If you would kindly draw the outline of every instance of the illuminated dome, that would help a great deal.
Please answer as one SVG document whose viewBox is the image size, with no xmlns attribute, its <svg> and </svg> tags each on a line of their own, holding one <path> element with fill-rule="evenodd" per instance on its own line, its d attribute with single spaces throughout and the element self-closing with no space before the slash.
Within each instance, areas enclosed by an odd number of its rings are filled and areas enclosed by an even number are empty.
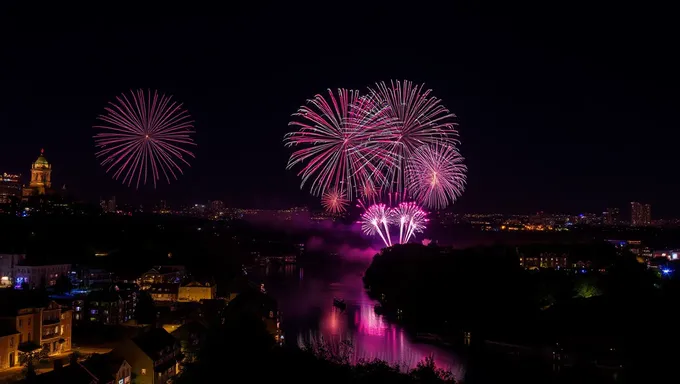
<svg viewBox="0 0 680 384">
<path fill-rule="evenodd" d="M 35 162 L 34 161 L 34 166 L 48 167 L 49 165 L 49 164 L 44 156 L 44 150 L 41 149 L 41 152 L 39 156 Z"/>
</svg>

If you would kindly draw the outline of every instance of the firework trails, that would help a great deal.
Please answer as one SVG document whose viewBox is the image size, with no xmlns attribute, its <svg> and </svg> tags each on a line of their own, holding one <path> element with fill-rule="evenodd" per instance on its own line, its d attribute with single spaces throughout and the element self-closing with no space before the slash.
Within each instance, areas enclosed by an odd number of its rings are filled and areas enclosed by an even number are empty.
<svg viewBox="0 0 680 384">
<path fill-rule="evenodd" d="M 382 239 L 386 246 L 392 246 L 389 230 L 389 226 L 391 220 L 390 209 L 384 204 L 380 203 L 369 206 L 362 215 L 361 218 L 362 230 L 368 235 L 373 235 L 377 233 Z"/>
<path fill-rule="evenodd" d="M 389 85 L 384 82 L 376 84 L 375 88 L 369 90 L 374 103 L 384 106 L 388 118 L 382 120 L 390 122 L 386 130 L 389 133 L 386 138 L 380 138 L 381 144 L 398 161 L 394 166 L 386 165 L 384 169 L 386 178 L 390 182 L 389 190 L 403 191 L 409 177 L 406 165 L 408 159 L 416 149 L 426 144 L 434 144 L 438 142 L 457 144 L 457 133 L 453 120 L 455 116 L 441 104 L 439 99 L 431 96 L 431 90 L 425 90 L 423 85 L 415 85 L 409 81 L 392 81 Z"/>
<path fill-rule="evenodd" d="M 442 209 L 448 206 L 449 202 L 453 203 L 462 193 L 465 187 L 467 167 L 463 164 L 463 159 L 454 146 L 443 144 L 426 145 L 419 148 L 414 151 L 408 162 L 409 180 L 408 189 L 419 202 L 430 209 Z"/>
<path fill-rule="evenodd" d="M 406 243 L 418 232 L 422 232 L 425 227 L 425 221 L 427 223 L 426 214 L 415 202 L 402 202 L 391 211 L 392 218 L 392 222 L 399 226 L 399 243 Z"/>
<path fill-rule="evenodd" d="M 365 208 L 360 221 L 364 233 L 368 235 L 378 234 L 386 246 L 393 246 L 390 227 L 397 226 L 399 230 L 398 244 L 408 243 L 416 234 L 422 232 L 425 228 L 425 224 L 427 221 L 427 214 L 414 202 L 401 202 L 395 207 L 391 208 L 382 203 L 376 203 Z M 363 207 L 363 202 L 359 204 Z"/>
<path fill-rule="evenodd" d="M 187 157 L 194 157 L 193 153 L 183 147 L 195 145 L 191 137 L 193 133 L 193 122 L 187 111 L 182 108 L 182 104 L 172 100 L 171 96 L 149 91 L 131 91 L 129 95 L 123 94 L 105 108 L 106 113 L 97 118 L 104 123 L 93 127 L 104 131 L 94 136 L 96 147 L 100 149 L 95 156 L 103 159 L 101 164 L 106 167 L 106 172 L 113 171 L 114 180 L 123 177 L 123 183 L 129 186 L 134 182 L 138 188 L 141 182 L 146 184 L 148 177 L 152 179 L 155 187 L 162 173 L 165 179 L 170 183 L 170 176 L 177 180 L 177 173 L 182 174 L 181 164 L 189 166 Z"/>
<path fill-rule="evenodd" d="M 336 95 L 329 89 L 327 99 L 318 94 L 305 106 L 301 106 L 294 115 L 294 119 L 289 125 L 298 127 L 298 131 L 287 134 L 284 140 L 286 146 L 301 147 L 293 152 L 288 163 L 288 169 L 300 164 L 305 164 L 298 175 L 302 177 L 301 188 L 309 181 L 312 195 L 322 195 L 327 189 L 345 190 L 349 201 L 356 195 L 357 186 L 374 183 L 374 179 L 381 177 L 376 164 L 394 164 L 389 157 L 389 152 L 384 151 L 377 138 L 384 135 L 384 109 L 376 105 L 371 98 L 359 97 L 359 91 L 339 89 Z"/>
<path fill-rule="evenodd" d="M 386 246 L 393 245 L 389 227 L 398 228 L 398 243 L 406 243 L 425 228 L 426 214 L 421 208 L 421 204 L 434 210 L 444 208 L 457 199 L 464 191 L 466 168 L 457 149 L 458 141 L 453 114 L 441 104 L 441 100 L 433 96 L 430 90 L 409 81 L 380 82 L 368 90 L 367 96 L 360 96 L 358 91 L 339 89 L 336 94 L 329 90 L 326 97 L 318 95 L 297 110 L 290 125 L 298 130 L 287 134 L 284 140 L 286 146 L 295 148 L 288 162 L 288 170 L 300 164 L 301 188 L 308 184 L 313 195 L 322 197 L 322 204 L 326 211 L 333 213 L 346 212 L 346 206 L 358 196 L 366 202 L 358 201 L 364 212 L 361 217 L 362 229 L 367 234 L 380 236 Z M 390 197 L 388 204 L 381 202 L 381 195 Z M 408 200 L 407 187 L 412 199 Z"/>
<path fill-rule="evenodd" d="M 325 210 L 331 213 L 336 213 L 334 214 L 345 212 L 347 211 L 346 207 L 350 202 L 346 199 L 346 195 L 343 190 L 333 189 L 323 194 L 321 202 Z"/>
</svg>

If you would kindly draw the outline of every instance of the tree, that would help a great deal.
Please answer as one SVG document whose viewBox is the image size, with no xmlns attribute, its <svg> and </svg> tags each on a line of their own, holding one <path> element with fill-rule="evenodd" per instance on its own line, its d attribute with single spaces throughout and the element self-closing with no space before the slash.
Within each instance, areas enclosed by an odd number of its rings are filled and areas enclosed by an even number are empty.
<svg viewBox="0 0 680 384">
<path fill-rule="evenodd" d="M 602 295 L 602 292 L 599 288 L 595 279 L 591 278 L 584 278 L 577 281 L 575 287 L 576 297 L 585 298 L 589 298 L 596 297 Z"/>
<path fill-rule="evenodd" d="M 35 368 L 35 359 L 37 358 L 37 354 L 33 353 L 25 353 L 21 354 L 20 358 L 24 365 L 23 372 L 25 379 L 25 383 L 32 383 L 36 382 L 37 378 L 37 374 Z"/>
<path fill-rule="evenodd" d="M 433 356 L 428 356 L 425 360 L 418 363 L 416 368 L 411 371 L 410 374 L 411 378 L 416 382 L 421 383 L 448 383 L 455 384 L 452 373 L 440 368 L 436 367 Z"/>
<path fill-rule="evenodd" d="M 139 292 L 134 317 L 138 324 L 155 324 L 157 317 L 157 313 L 154 301 L 148 292 L 143 291 Z"/>
</svg>

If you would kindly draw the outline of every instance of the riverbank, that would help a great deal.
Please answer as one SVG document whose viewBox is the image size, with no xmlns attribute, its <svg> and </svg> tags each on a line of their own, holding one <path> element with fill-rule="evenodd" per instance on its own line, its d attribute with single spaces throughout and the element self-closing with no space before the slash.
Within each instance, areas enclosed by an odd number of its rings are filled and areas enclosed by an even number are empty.
<svg viewBox="0 0 680 384">
<path fill-rule="evenodd" d="M 422 338 L 432 343 L 453 348 L 467 348 L 471 361 L 477 356 L 493 356 L 513 361 L 531 361 L 533 365 L 562 376 L 565 371 L 589 371 L 588 376 L 620 377 L 626 367 L 639 352 L 630 350 L 630 346 L 640 342 L 632 332 L 634 319 L 642 322 L 641 315 L 658 304 L 653 285 L 645 286 L 646 272 L 635 265 L 617 264 L 607 274 L 529 271 L 520 268 L 515 248 L 497 247 L 457 251 L 417 245 L 395 246 L 376 255 L 366 272 L 363 281 L 370 297 L 380 302 L 380 311 L 391 321 L 397 322 L 414 335 L 432 334 Z M 636 292 L 625 288 L 626 282 L 640 288 Z M 635 300 L 643 294 L 648 298 L 647 302 Z"/>
</svg>

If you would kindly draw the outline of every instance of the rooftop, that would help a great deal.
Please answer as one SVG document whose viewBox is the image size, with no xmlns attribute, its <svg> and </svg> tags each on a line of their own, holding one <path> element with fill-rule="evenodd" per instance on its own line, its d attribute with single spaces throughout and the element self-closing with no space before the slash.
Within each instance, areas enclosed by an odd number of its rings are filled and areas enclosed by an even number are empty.
<svg viewBox="0 0 680 384">
<path fill-rule="evenodd" d="M 152 328 L 131 340 L 146 354 L 153 359 L 155 359 L 159 356 L 161 351 L 167 348 L 172 348 L 176 345 L 177 341 L 175 338 L 162 328 Z"/>
</svg>

